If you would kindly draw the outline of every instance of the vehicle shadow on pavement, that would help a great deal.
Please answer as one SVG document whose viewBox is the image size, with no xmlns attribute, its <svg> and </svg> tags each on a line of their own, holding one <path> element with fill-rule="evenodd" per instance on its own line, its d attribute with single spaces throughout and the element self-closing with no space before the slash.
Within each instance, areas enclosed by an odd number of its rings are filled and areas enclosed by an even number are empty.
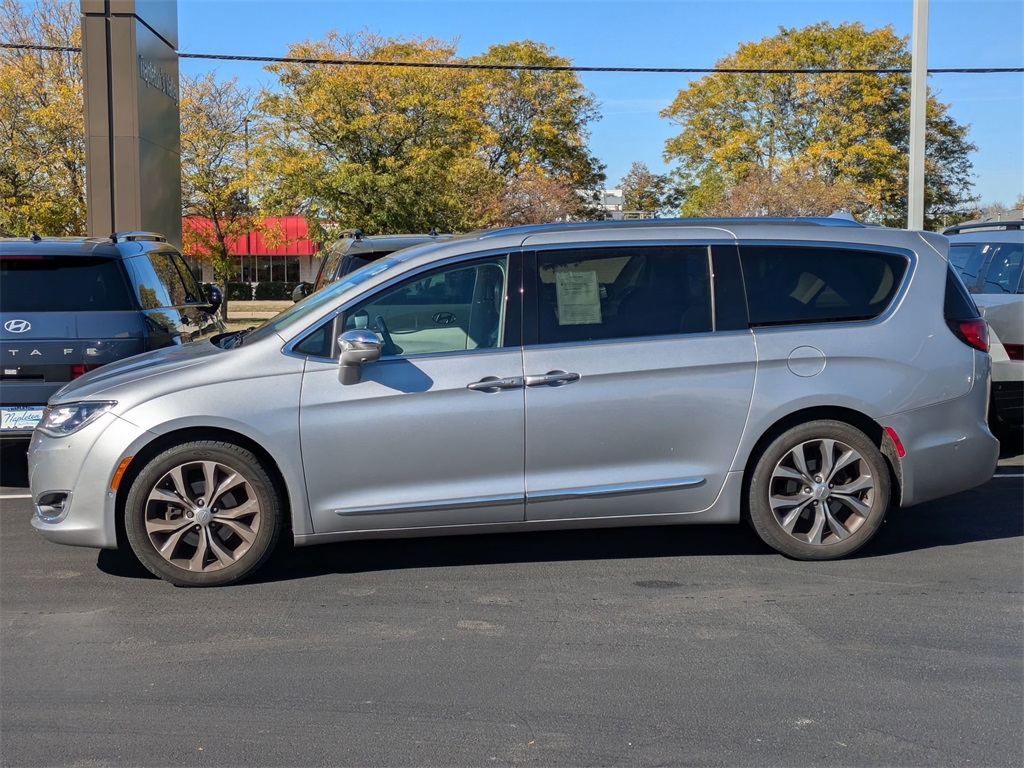
<svg viewBox="0 0 1024 768">
<path fill-rule="evenodd" d="M 367 540 L 294 548 L 285 540 L 267 563 L 247 583 L 266 583 L 329 575 L 421 568 L 445 568 L 500 564 L 664 558 L 779 555 L 760 541 L 747 524 L 668 526 Z M 1021 513 L 1022 482 L 1018 477 L 991 480 L 981 501 L 974 490 L 904 510 L 892 510 L 875 539 L 851 557 L 858 559 L 889 556 L 912 551 L 984 541 L 1024 537 L 1024 517 Z M 101 551 L 96 566 L 105 573 L 126 578 L 156 579 L 129 552 Z"/>
<path fill-rule="evenodd" d="M 748 525 L 667 526 L 363 541 L 326 545 L 282 552 L 253 579 L 258 583 L 334 574 L 415 568 L 436 568 L 496 564 L 652 558 L 771 555 L 782 557 L 760 541 Z M 974 542 L 1024 537 L 1024 518 L 1021 514 L 1022 481 L 1010 478 L 991 481 L 999 485 L 986 487 L 987 502 L 979 502 L 975 490 L 905 510 L 893 510 L 875 538 L 853 557 L 861 559 Z"/>
</svg>

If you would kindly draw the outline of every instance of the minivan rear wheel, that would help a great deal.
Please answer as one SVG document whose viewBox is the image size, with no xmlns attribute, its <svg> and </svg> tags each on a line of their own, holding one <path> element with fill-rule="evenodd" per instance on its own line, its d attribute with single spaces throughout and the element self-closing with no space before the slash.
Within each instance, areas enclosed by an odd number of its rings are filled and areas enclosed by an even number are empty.
<svg viewBox="0 0 1024 768">
<path fill-rule="evenodd" d="M 763 541 L 784 555 L 800 560 L 830 560 L 850 554 L 868 542 L 881 526 L 890 503 L 890 477 L 887 463 L 877 447 L 864 433 L 847 423 L 831 420 L 817 420 L 792 428 L 778 436 L 759 457 L 751 474 L 748 499 L 750 522 Z"/>
<path fill-rule="evenodd" d="M 135 479 L 126 501 L 125 532 L 133 551 L 146 568 L 159 577 L 177 586 L 204 587 L 232 584 L 250 575 L 268 559 L 279 539 L 283 518 L 281 495 L 255 454 L 235 444 L 212 441 L 194 441 L 171 447 L 153 458 Z"/>
</svg>

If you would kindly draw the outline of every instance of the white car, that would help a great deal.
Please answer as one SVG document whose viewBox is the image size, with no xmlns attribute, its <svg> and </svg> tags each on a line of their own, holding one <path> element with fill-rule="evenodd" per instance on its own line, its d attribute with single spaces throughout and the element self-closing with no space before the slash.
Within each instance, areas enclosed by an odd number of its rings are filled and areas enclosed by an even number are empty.
<svg viewBox="0 0 1024 768">
<path fill-rule="evenodd" d="M 944 232 L 950 239 L 949 260 L 959 273 L 989 324 L 992 341 L 992 393 L 991 414 L 993 426 L 1003 433 L 1010 429 L 1020 429 L 1024 423 L 1024 268 L 1024 233 L 1021 229 L 1024 220 L 967 223 L 948 228 Z"/>
</svg>

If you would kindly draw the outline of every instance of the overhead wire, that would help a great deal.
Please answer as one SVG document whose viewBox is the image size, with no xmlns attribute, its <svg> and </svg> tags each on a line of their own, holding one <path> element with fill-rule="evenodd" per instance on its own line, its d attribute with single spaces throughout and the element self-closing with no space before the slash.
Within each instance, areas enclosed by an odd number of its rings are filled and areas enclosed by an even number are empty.
<svg viewBox="0 0 1024 768">
<path fill-rule="evenodd" d="M 774 68 L 688 67 L 629 67 L 490 63 L 478 62 L 433 62 L 354 59 L 332 59 L 312 57 L 298 57 L 250 56 L 222 54 L 188 53 L 178 52 L 178 59 L 337 66 L 493 70 L 551 72 L 655 74 L 777 74 L 805 75 L 816 74 L 910 74 L 911 68 Z M 1024 72 L 1024 67 L 956 67 L 952 68 L 928 68 L 928 74 L 1000 74 Z M 0 43 L 0 48 L 19 50 L 35 50 L 55 52 L 81 52 L 81 47 L 65 46 L 50 46 L 14 43 Z"/>
</svg>

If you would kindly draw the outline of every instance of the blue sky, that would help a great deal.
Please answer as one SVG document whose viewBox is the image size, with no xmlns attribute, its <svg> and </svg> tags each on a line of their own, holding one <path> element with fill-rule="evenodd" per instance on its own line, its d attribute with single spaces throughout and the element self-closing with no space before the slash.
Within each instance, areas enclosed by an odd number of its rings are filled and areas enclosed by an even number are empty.
<svg viewBox="0 0 1024 768">
<path fill-rule="evenodd" d="M 709 67 L 744 43 L 775 35 L 779 27 L 801 27 L 818 22 L 862 21 L 869 29 L 891 24 L 899 35 L 911 35 L 913 0 L 801 0 L 786 2 L 763 0 L 436 0 L 371 0 L 357 3 L 337 0 L 178 0 L 179 51 L 193 53 L 284 56 L 289 43 L 323 38 L 328 31 L 355 32 L 365 28 L 388 37 L 435 37 L 457 42 L 459 55 L 472 56 L 495 44 L 527 39 L 543 42 L 579 66 Z M 983 202 L 1011 204 L 1024 190 L 1024 73 L 1005 74 L 944 74 L 930 76 L 930 86 L 960 124 L 971 124 L 970 138 L 979 148 L 974 155 L 975 191 Z M 591 125 L 591 151 L 607 166 L 608 186 L 616 186 L 633 161 L 642 161 L 658 173 L 670 169 L 662 160 L 663 143 L 679 129 L 658 114 L 690 80 L 688 75 L 668 74 L 581 73 L 581 81 L 601 102 L 602 119 Z M 928 62 L 930 67 L 1024 67 L 1024 3 L 1019 0 L 930 0 Z M 216 69 L 219 76 L 272 87 L 275 80 L 256 63 L 181 60 L 182 73 L 195 74 Z"/>
</svg>

